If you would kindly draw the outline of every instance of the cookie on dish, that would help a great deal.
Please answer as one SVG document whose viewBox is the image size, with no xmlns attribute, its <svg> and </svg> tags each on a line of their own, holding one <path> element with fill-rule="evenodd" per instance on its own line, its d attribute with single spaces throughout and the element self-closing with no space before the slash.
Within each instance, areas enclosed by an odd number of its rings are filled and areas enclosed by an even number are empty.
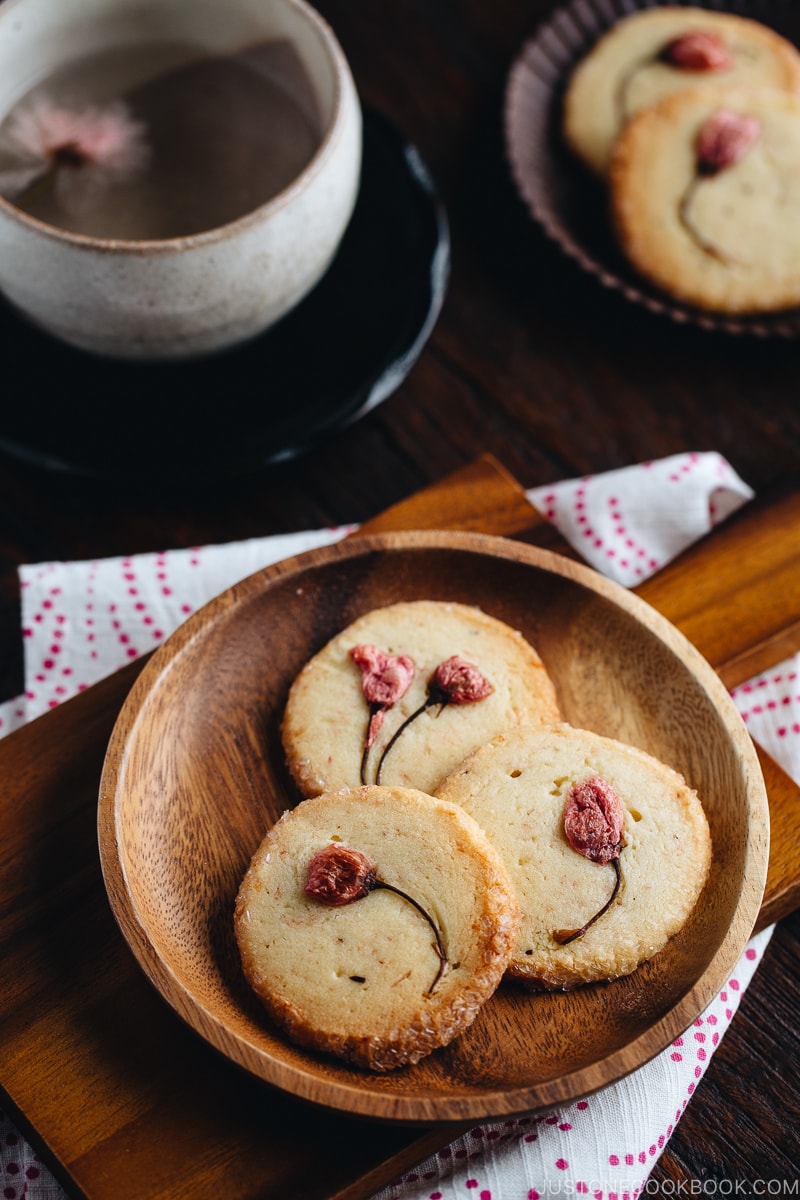
<svg viewBox="0 0 800 1200">
<path fill-rule="evenodd" d="M 394 604 L 369 611 L 337 635 L 305 665 L 290 689 L 281 731 L 288 767 L 304 797 L 341 787 L 375 783 L 415 788 L 428 793 L 472 750 L 506 727 L 561 719 L 554 685 L 539 654 L 519 632 L 478 608 L 460 603 L 420 600 Z"/>
<path fill-rule="evenodd" d="M 506 869 L 478 824 L 461 809 L 413 790 L 370 786 L 333 792 L 303 801 L 279 820 L 256 851 L 238 892 L 234 921 L 244 974 L 272 1017 L 294 1042 L 381 1073 L 415 1062 L 464 1032 L 504 976 L 519 928 L 519 909 Z"/>
<path fill-rule="evenodd" d="M 711 842 L 707 820 L 697 795 L 677 772 L 637 748 L 564 723 L 550 727 L 510 731 L 475 751 L 437 790 L 438 797 L 464 808 L 479 823 L 505 863 L 523 915 L 508 974 L 534 988 L 563 989 L 626 975 L 659 951 L 684 925 L 703 890 L 711 860 Z"/>
<path fill-rule="evenodd" d="M 722 313 L 751 313 L 776 311 L 800 305 L 800 97 L 774 91 L 695 89 L 676 94 L 631 121 L 618 140 L 609 172 L 612 216 L 619 245 L 639 274 L 673 297 L 698 308 Z"/>
<path fill-rule="evenodd" d="M 792 43 L 757 20 L 703 9 L 668 6 L 650 8 L 622 19 L 604 35 L 574 69 L 567 86 L 563 116 L 564 136 L 569 146 L 596 175 L 604 178 L 617 136 L 626 123 L 639 112 L 688 87 L 716 86 L 771 89 L 800 93 L 800 53 Z"/>
</svg>

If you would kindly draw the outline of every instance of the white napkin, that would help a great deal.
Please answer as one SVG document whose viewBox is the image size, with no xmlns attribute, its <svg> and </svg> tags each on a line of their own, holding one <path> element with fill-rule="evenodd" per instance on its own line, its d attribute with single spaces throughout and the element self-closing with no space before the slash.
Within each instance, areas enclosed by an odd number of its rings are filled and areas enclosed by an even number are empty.
<svg viewBox="0 0 800 1200">
<path fill-rule="evenodd" d="M 724 989 L 685 1035 L 640 1070 L 597 1094 L 544 1115 L 481 1125 L 376 1196 L 377 1200 L 532 1200 L 557 1192 L 591 1196 L 596 1200 L 634 1200 L 676 1125 L 726 1028 L 770 938 L 769 929 L 752 940 Z M 158 644 L 193 611 L 235 581 L 283 557 L 338 540 L 353 529 L 353 525 L 227 544 L 87 562 L 53 562 L 20 567 L 26 694 L 0 706 L 0 735 L 62 702 Z M 754 495 L 719 454 L 680 455 L 606 474 L 530 490 L 527 495 L 594 567 L 625 584 L 639 583 Z M 753 734 L 800 784 L 800 655 L 732 693 Z M 61 1200 L 62 1191 L 8 1121 L 0 1122 L 0 1181 L 9 1200 Z"/>
<path fill-rule="evenodd" d="M 712 529 L 754 495 L 723 457 L 714 452 L 681 454 L 589 477 L 574 479 L 528 491 L 528 498 L 594 568 L 625 586 L 636 586 Z"/>
<path fill-rule="evenodd" d="M 129 557 L 20 566 L 26 693 L 1 710 L 0 734 L 13 724 L 35 718 L 158 645 L 196 609 L 240 579 L 280 559 L 339 540 L 355 527 L 341 527 L 194 548 L 142 554 Z"/>
</svg>

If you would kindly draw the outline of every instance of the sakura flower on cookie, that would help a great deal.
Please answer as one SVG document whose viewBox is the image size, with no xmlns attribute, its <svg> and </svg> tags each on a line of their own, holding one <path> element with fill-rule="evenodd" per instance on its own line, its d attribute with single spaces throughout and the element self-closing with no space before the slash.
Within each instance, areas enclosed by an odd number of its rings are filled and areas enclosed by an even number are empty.
<svg viewBox="0 0 800 1200">
<path fill-rule="evenodd" d="M 740 114 L 724 109 L 719 109 L 708 118 L 699 130 L 696 149 L 697 159 L 697 171 L 704 176 L 714 175 L 739 161 L 747 152 L 760 134 L 760 122 L 756 117 L 745 114 Z"/>
<path fill-rule="evenodd" d="M 565 945 L 579 938 L 607 912 L 618 895 L 622 882 L 619 858 L 623 845 L 624 810 L 620 798 L 609 782 L 598 776 L 593 776 L 570 788 L 563 816 L 564 834 L 571 848 L 591 861 L 602 865 L 610 863 L 614 871 L 615 879 L 610 898 L 579 928 L 553 930 L 553 938 L 560 945 Z"/>
<path fill-rule="evenodd" d="M 350 657 L 360 669 L 362 677 L 362 691 L 371 708 L 371 714 L 366 742 L 367 749 L 371 746 L 381 727 L 385 713 L 405 694 L 413 678 L 416 666 L 408 656 L 390 654 L 373 645 L 361 644 L 350 649 Z"/>
<path fill-rule="evenodd" d="M 405 694 L 415 674 L 415 665 L 412 659 L 404 655 L 393 655 L 372 644 L 358 644 L 349 651 L 350 657 L 360 670 L 362 691 L 369 706 L 369 719 L 363 746 L 360 774 L 361 782 L 366 784 L 366 773 L 369 751 L 382 726 L 386 712 Z"/>
<path fill-rule="evenodd" d="M 130 179 L 147 165 L 149 152 L 142 123 L 134 119 L 124 102 L 116 102 L 105 106 L 88 105 L 81 108 L 57 104 L 43 97 L 14 111 L 0 133 L 0 195 L 20 203 L 51 185 L 63 205 L 73 211 L 85 206 L 100 188 Z"/>
<path fill-rule="evenodd" d="M 702 234 L 695 224 L 691 209 L 698 187 L 702 180 L 710 178 L 733 166 L 745 156 L 759 136 L 761 127 L 759 120 L 753 116 L 735 113 L 726 109 L 718 109 L 707 118 L 698 132 L 695 149 L 696 153 L 695 172 L 680 200 L 678 213 L 680 222 L 701 251 L 716 260 L 728 263 L 732 261 L 721 248 Z"/>
<path fill-rule="evenodd" d="M 428 911 L 415 899 L 403 890 L 379 877 L 373 864 L 362 852 L 337 844 L 330 844 L 317 851 L 309 863 L 307 881 L 304 888 L 305 894 L 330 907 L 340 907 L 364 898 L 376 890 L 384 890 L 392 893 L 411 905 L 429 925 L 434 937 L 433 948 L 438 959 L 438 969 L 427 994 L 433 992 L 448 964 L 448 960 L 440 930 Z"/>
<path fill-rule="evenodd" d="M 308 879 L 304 889 L 306 894 L 331 907 L 342 906 L 364 897 L 377 886 L 377 877 L 374 867 L 364 853 L 339 845 L 328 845 L 314 854 L 308 867 Z"/>
<path fill-rule="evenodd" d="M 624 821 L 624 811 L 619 796 L 607 781 L 596 775 L 571 787 L 564 815 L 564 827 L 565 835 L 572 849 L 594 862 L 607 863 L 619 857 Z"/>
<path fill-rule="evenodd" d="M 429 704 L 441 704 L 452 703 L 457 705 L 474 703 L 488 697 L 493 691 L 492 685 L 482 674 L 477 667 L 456 656 L 453 656 L 439 664 L 429 682 Z"/>
<path fill-rule="evenodd" d="M 381 773 L 387 756 L 405 730 L 419 717 L 430 708 L 438 706 L 440 711 L 450 704 L 458 706 L 476 703 L 487 698 L 494 690 L 493 686 L 475 665 L 455 655 L 439 664 L 429 679 L 424 701 L 398 728 L 383 750 L 377 767 L 375 779 L 376 783 L 381 783 Z"/>
<path fill-rule="evenodd" d="M 670 40 L 662 49 L 658 56 L 659 60 L 680 70 L 695 72 L 713 72 L 726 70 L 732 66 L 731 56 L 721 35 L 713 30 L 691 30 Z"/>
</svg>

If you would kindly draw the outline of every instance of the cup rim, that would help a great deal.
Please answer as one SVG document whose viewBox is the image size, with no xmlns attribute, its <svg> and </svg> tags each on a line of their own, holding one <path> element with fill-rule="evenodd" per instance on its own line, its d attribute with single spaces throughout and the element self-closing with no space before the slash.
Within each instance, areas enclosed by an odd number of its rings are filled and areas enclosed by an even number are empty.
<svg viewBox="0 0 800 1200">
<path fill-rule="evenodd" d="M 166 238 L 133 239 L 96 237 L 59 228 L 25 212 L 0 193 L 0 212 L 40 235 L 60 244 L 86 248 L 104 254 L 114 253 L 139 257 L 144 253 L 165 253 L 211 245 L 230 236 L 232 231 L 244 230 L 285 207 L 300 193 L 304 191 L 320 172 L 332 153 L 332 147 L 342 128 L 346 85 L 350 72 L 349 64 L 330 24 L 305 0 L 277 0 L 301 14 L 309 26 L 315 30 L 333 68 L 334 95 L 331 116 L 325 127 L 323 135 L 310 160 L 290 183 L 264 203 L 233 220 L 197 233 Z M 1 9 L 11 11 L 23 0 L 6 0 Z"/>
</svg>

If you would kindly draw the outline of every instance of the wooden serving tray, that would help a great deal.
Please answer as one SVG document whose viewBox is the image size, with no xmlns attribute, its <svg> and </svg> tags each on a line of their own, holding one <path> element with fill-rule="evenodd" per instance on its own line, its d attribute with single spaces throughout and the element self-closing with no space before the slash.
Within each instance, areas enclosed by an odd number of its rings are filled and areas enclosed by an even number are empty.
<svg viewBox="0 0 800 1200">
<path fill-rule="evenodd" d="M 103 756 L 117 713 L 141 665 L 139 661 L 0 741 L 4 838 L 0 879 L 0 931 L 6 984 L 0 1003 L 0 1082 L 3 1102 L 72 1195 L 98 1200 L 161 1198 L 175 1200 L 224 1194 L 232 1200 L 354 1200 L 366 1197 L 460 1133 L 462 1126 L 439 1125 L 433 1129 L 374 1124 L 307 1106 L 248 1077 L 190 1032 L 150 986 L 113 921 L 103 886 L 97 850 L 96 799 Z M 800 649 L 800 491 L 788 490 L 768 504 L 753 504 L 637 591 L 692 639 L 729 687 Z M 496 462 L 484 459 L 362 526 L 362 531 L 410 528 L 456 528 L 520 537 L 576 557 L 529 505 L 521 488 Z M 770 868 L 759 924 L 768 924 L 793 910 L 800 896 L 800 851 L 790 822 L 800 791 L 766 754 L 760 754 L 769 792 L 772 829 Z"/>
</svg>

